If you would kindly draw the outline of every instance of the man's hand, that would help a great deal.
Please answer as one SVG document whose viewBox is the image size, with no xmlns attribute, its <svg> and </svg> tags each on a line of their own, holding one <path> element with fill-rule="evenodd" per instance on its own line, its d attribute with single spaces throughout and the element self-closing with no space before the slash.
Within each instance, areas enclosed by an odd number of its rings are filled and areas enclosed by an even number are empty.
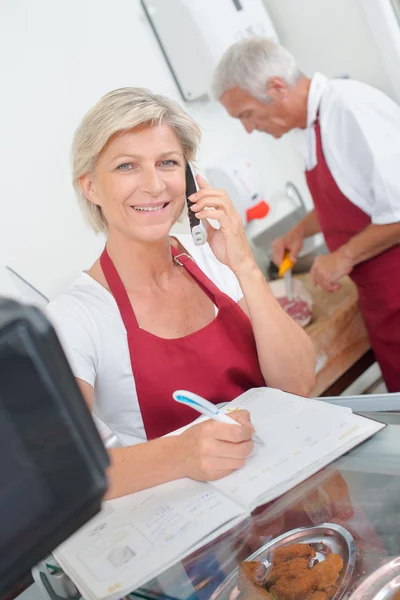
<svg viewBox="0 0 400 600">
<path fill-rule="evenodd" d="M 314 261 L 311 271 L 312 280 L 315 286 L 321 286 L 321 288 L 330 293 L 337 291 L 341 287 L 339 283 L 340 279 L 349 274 L 353 270 L 353 265 L 351 261 L 346 255 L 346 253 L 339 248 L 338 250 L 330 254 L 318 256 Z"/>
<path fill-rule="evenodd" d="M 296 226 L 283 236 L 273 241 L 271 245 L 273 253 L 273 261 L 278 268 L 282 264 L 286 250 L 290 250 L 290 259 L 295 263 L 302 248 L 304 243 L 304 233 L 302 227 Z"/>
</svg>

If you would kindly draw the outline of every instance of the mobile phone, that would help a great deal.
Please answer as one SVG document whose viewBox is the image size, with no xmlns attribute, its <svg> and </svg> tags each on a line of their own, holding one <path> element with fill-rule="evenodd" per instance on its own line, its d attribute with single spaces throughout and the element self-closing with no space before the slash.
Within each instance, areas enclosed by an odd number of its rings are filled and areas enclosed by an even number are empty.
<svg viewBox="0 0 400 600">
<path fill-rule="evenodd" d="M 191 234 L 195 245 L 204 245 L 207 241 L 207 230 L 205 224 L 197 218 L 196 214 L 190 209 L 193 204 L 189 199 L 189 196 L 193 194 L 197 191 L 196 183 L 190 164 L 188 162 L 186 168 L 186 197 Z"/>
</svg>

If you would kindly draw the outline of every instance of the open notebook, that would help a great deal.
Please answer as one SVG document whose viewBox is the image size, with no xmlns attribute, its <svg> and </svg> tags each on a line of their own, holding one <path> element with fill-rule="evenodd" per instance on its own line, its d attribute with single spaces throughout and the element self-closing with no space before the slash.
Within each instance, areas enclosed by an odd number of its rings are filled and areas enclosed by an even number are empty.
<svg viewBox="0 0 400 600">
<path fill-rule="evenodd" d="M 384 424 L 353 414 L 350 409 L 303 398 L 269 388 L 256 388 L 245 393 L 223 408 L 226 413 L 242 407 L 249 410 L 258 435 L 264 440 L 265 446 L 255 445 L 255 449 L 244 468 L 216 482 L 203 483 L 185 479 L 165 484 L 112 501 L 105 502 L 101 513 L 65 542 L 54 553 L 61 566 L 73 580 L 85 598 L 116 600 L 139 587 L 198 548 L 247 518 L 253 509 L 278 497 L 383 428 Z"/>
</svg>

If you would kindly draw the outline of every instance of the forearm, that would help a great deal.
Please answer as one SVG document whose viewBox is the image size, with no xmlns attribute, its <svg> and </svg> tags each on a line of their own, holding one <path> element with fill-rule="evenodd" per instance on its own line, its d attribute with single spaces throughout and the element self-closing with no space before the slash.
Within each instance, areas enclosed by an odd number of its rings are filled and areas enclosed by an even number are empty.
<svg viewBox="0 0 400 600">
<path fill-rule="evenodd" d="M 109 453 L 111 460 L 111 465 L 108 471 L 109 488 L 106 495 L 106 499 L 122 496 L 163 483 L 184 477 L 183 462 L 180 451 L 179 436 L 162 438 L 128 447 L 110 449 Z"/>
<path fill-rule="evenodd" d="M 371 258 L 400 243 L 400 222 L 384 225 L 372 224 L 351 239 L 338 250 L 354 266 Z"/>
<path fill-rule="evenodd" d="M 304 238 L 306 238 L 316 234 L 320 232 L 321 229 L 314 209 L 306 215 L 295 227 L 294 229 L 297 229 L 301 231 Z"/>
<path fill-rule="evenodd" d="M 284 312 L 273 295 L 261 272 L 256 265 L 251 265 L 236 273 L 244 295 L 246 307 L 244 309 L 251 321 L 256 343 L 259 361 L 262 373 L 267 385 L 292 393 L 306 396 L 310 393 L 315 381 L 315 352 L 311 341 L 302 328 L 296 324 L 294 320 Z"/>
</svg>

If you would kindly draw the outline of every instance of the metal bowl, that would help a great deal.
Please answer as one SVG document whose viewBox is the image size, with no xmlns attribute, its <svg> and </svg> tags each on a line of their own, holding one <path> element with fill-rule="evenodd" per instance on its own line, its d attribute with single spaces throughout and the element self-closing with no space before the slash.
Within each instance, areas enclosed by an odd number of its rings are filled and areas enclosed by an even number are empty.
<svg viewBox="0 0 400 600">
<path fill-rule="evenodd" d="M 338 590 L 332 600 L 340 600 L 345 594 L 351 580 L 356 561 L 356 548 L 353 536 L 344 528 L 333 523 L 326 523 L 316 526 L 298 528 L 281 535 L 263 546 L 247 558 L 246 561 L 258 560 L 267 566 L 271 564 L 272 555 L 275 550 L 294 543 L 306 543 L 314 546 L 319 561 L 323 561 L 327 554 L 333 552 L 339 554 L 343 560 L 343 568 L 340 574 Z M 239 596 L 239 591 L 237 587 L 238 569 L 237 567 L 215 591 L 210 600 L 228 600 Z"/>
</svg>

